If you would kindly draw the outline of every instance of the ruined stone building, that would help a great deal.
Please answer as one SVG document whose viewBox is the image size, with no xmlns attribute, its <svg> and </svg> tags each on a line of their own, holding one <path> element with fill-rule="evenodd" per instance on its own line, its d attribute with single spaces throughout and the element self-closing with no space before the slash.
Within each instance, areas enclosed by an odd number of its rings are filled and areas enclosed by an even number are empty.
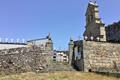
<svg viewBox="0 0 120 80">
<path fill-rule="evenodd" d="M 52 51 L 53 49 L 53 44 L 50 34 L 44 38 L 36 39 L 27 41 L 27 45 L 30 46 L 34 46 L 41 47 L 42 50 L 48 51 Z"/>
<path fill-rule="evenodd" d="M 28 72 L 32 71 L 37 72 L 46 72 L 51 70 L 52 69 L 53 71 L 53 64 L 52 66 L 53 56 L 53 45 L 52 40 L 49 34 L 46 38 L 44 38 L 32 40 L 27 41 L 27 43 L 10 43 L 12 42 L 8 43 L 9 42 L 0 43 L 0 49 L 1 47 L 0 54 L 0 74 L 8 74 L 15 73 Z M 3 48 L 5 49 L 2 49 Z"/>
<path fill-rule="evenodd" d="M 86 22 L 85 31 L 83 35 L 84 35 L 84 40 L 79 40 L 75 41 L 72 39 L 70 39 L 69 46 L 69 64 L 76 68 L 77 69 L 81 71 L 90 72 L 88 71 L 99 72 L 103 72 L 116 73 L 120 73 L 120 45 L 117 41 L 120 41 L 120 27 L 119 22 L 105 27 L 105 25 L 102 21 L 99 16 L 99 12 L 97 3 L 95 2 L 89 2 L 88 5 L 86 13 Z M 117 43 L 113 43 L 113 41 L 116 41 L 116 42 Z"/>
<path fill-rule="evenodd" d="M 55 54 L 54 56 L 53 47 L 53 43 L 50 34 L 44 38 L 30 40 L 25 43 L 0 43 L 0 48 L 5 50 L 0 50 L 0 73 L 6 73 L 8 74 L 13 73 L 28 72 L 26 71 L 44 72 L 56 70 L 60 71 L 61 70 L 72 70 L 71 66 L 81 71 L 90 72 L 88 71 L 99 72 L 119 73 L 120 73 L 120 43 L 119 45 L 120 39 L 120 22 L 115 23 L 106 27 L 105 28 L 105 24 L 102 21 L 99 16 L 99 12 L 98 5 L 96 2 L 89 2 L 85 16 L 86 16 L 86 22 L 85 31 L 83 35 L 84 36 L 84 40 L 79 40 L 75 41 L 71 38 L 70 37 L 69 48 L 69 56 L 65 55 L 62 52 L 56 52 L 58 53 L 57 55 Z M 57 58 L 55 58 L 57 56 L 58 54 L 58 61 L 60 59 L 62 59 L 68 61 L 68 56 L 69 58 L 69 64 L 71 65 L 63 66 L 65 65 L 60 65 L 53 63 L 53 57 L 57 60 Z M 62 53 L 62 58 L 59 58 L 59 53 L 60 53 L 60 57 Z"/>
</svg>

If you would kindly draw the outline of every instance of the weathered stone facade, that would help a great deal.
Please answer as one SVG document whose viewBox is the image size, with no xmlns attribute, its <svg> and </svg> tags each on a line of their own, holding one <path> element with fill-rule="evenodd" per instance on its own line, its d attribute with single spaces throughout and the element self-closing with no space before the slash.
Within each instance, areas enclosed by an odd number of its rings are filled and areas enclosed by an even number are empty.
<svg viewBox="0 0 120 80">
<path fill-rule="evenodd" d="M 79 70 L 87 72 L 89 71 L 100 72 L 105 72 L 116 73 L 120 73 L 120 52 L 119 47 L 120 49 L 120 44 L 111 43 L 103 42 L 86 41 L 85 41 L 79 41 L 79 45 L 76 46 L 78 47 L 74 46 L 75 47 L 74 50 L 74 55 L 76 55 L 76 48 L 78 48 L 81 56 L 80 58 L 75 58 L 77 57 L 79 56 L 74 56 L 74 66 L 78 68 Z"/>
<path fill-rule="evenodd" d="M 50 62 L 52 54 L 48 53 L 50 54 L 42 52 L 41 53 L 41 49 L 37 47 L 28 48 L 24 47 L 22 48 L 18 48 L 3 50 L 0 51 L 0 73 L 6 73 L 4 74 L 14 73 L 18 73 L 30 71 L 35 71 L 35 72 L 37 71 L 38 72 L 44 69 L 51 64 L 50 63 Z"/>
<path fill-rule="evenodd" d="M 0 50 L 0 74 L 9 74 L 16 73 L 31 72 L 31 71 L 36 72 L 48 72 L 55 71 L 74 70 L 72 67 L 66 64 L 67 65 L 60 64 L 53 61 L 53 51 L 42 51 L 40 47 L 38 47 L 32 46 L 34 47 L 31 47 L 27 48 L 29 47 L 16 48 L 10 49 Z"/>
<path fill-rule="evenodd" d="M 100 41 L 106 41 L 106 36 L 105 25 L 102 21 L 99 16 L 99 12 L 97 3 L 89 2 L 86 13 L 85 16 L 86 14 L 86 26 L 85 27 L 86 29 L 83 35 L 85 36 L 83 37 L 87 37 L 87 40 L 91 40 L 91 37 L 93 37 L 93 40 L 96 41 L 97 41 L 97 39 L 98 37 Z"/>
<path fill-rule="evenodd" d="M 120 49 L 120 44 L 106 43 L 101 42 L 97 42 L 83 41 L 83 45 L 84 61 L 84 70 L 87 71 L 91 70 L 91 71 L 106 72 L 116 73 L 120 73 L 120 52 L 119 47 Z"/>
<path fill-rule="evenodd" d="M 120 22 L 114 24 L 107 27 L 106 26 L 106 31 L 105 28 L 104 24 L 101 20 L 99 16 L 98 6 L 96 2 L 89 2 L 86 14 L 86 25 L 85 27 L 86 29 L 83 35 L 84 35 L 84 40 L 80 40 L 74 41 L 75 40 L 70 40 L 69 45 L 69 59 L 71 64 L 77 69 L 81 71 L 90 72 L 88 71 L 99 72 L 103 72 L 116 73 L 120 73 L 120 44 L 118 43 L 120 40 Z M 113 43 L 114 42 L 116 43 Z"/>
</svg>

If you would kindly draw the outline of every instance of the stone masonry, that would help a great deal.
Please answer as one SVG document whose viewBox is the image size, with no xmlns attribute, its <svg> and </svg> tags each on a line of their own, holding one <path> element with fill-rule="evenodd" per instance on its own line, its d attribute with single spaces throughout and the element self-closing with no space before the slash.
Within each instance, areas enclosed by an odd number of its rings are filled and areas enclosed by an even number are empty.
<svg viewBox="0 0 120 80">
<path fill-rule="evenodd" d="M 120 38 L 120 34 L 119 22 L 108 26 L 105 31 L 105 25 L 101 20 L 99 16 L 99 12 L 97 3 L 95 2 L 89 2 L 86 13 L 86 22 L 85 31 L 83 35 L 84 35 L 84 40 L 78 40 L 76 41 L 70 40 L 69 45 L 69 58 L 70 62 L 73 66 L 75 68 L 81 71 L 89 72 L 93 71 L 94 72 L 103 72 L 116 73 L 120 73 L 120 42 L 119 44 Z"/>
<path fill-rule="evenodd" d="M 9 74 L 28 72 L 43 72 L 64 71 L 75 70 L 72 67 L 66 64 L 67 65 L 61 64 L 60 64 L 56 62 L 53 61 L 53 51 L 42 51 L 40 47 L 36 47 L 35 46 L 31 47 L 27 47 L 17 48 L 10 49 L 0 50 L 0 74 Z"/>
<path fill-rule="evenodd" d="M 41 71 L 46 68 L 46 67 L 50 65 L 51 56 L 53 55 L 50 54 L 41 52 L 40 48 L 35 48 L 37 47 L 28 48 L 24 47 L 22 48 L 16 48 L 4 50 L 0 50 L 0 73 L 6 73 L 4 74 L 14 73 L 18 73 L 32 71 L 37 72 Z"/>
<path fill-rule="evenodd" d="M 84 71 L 90 71 L 103 72 L 118 73 L 120 73 L 120 51 L 119 47 L 120 49 L 120 44 L 106 43 L 103 42 L 83 41 L 83 52 L 84 56 L 83 54 L 84 58 L 83 57 L 84 61 Z"/>
<path fill-rule="evenodd" d="M 73 57 L 75 58 L 73 59 L 74 61 L 73 65 L 78 69 L 82 71 L 89 72 L 89 71 L 92 72 L 90 71 L 97 72 L 103 72 L 116 73 L 120 73 L 120 51 L 119 47 L 120 49 L 120 44 L 111 43 L 103 42 L 87 41 L 83 41 L 85 40 L 78 42 L 81 44 L 77 45 L 78 46 L 81 48 L 79 49 L 81 54 L 80 53 L 81 57 L 80 58 L 76 58 L 76 56 Z M 74 50 L 73 54 L 74 52 L 74 56 L 75 55 L 76 55 L 76 48 L 78 47 L 75 47 Z"/>
<path fill-rule="evenodd" d="M 85 29 L 86 27 L 84 34 L 83 33 L 84 37 L 87 37 L 87 40 L 91 40 L 91 37 L 93 37 L 93 40 L 96 41 L 98 37 L 100 41 L 106 41 L 106 37 L 105 24 L 104 24 L 99 16 L 99 11 L 98 6 L 96 2 L 95 3 L 93 2 L 89 2 L 85 16 L 86 16 L 86 24 Z"/>
</svg>

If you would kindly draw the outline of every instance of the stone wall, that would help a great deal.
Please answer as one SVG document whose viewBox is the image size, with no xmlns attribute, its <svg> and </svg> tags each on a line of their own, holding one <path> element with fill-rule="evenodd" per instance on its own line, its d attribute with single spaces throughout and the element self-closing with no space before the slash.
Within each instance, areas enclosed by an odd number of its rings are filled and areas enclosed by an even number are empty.
<svg viewBox="0 0 120 80">
<path fill-rule="evenodd" d="M 24 47 L 20 48 L 16 48 L 10 49 L 0 50 L 0 74 L 12 74 L 16 73 L 31 72 L 31 71 L 36 72 L 43 72 L 64 71 L 74 70 L 70 65 L 66 64 L 65 65 L 63 64 L 58 63 L 53 61 L 53 52 L 51 51 L 47 52 L 49 51 L 42 51 L 41 48 L 37 47 L 32 47 L 30 48 Z"/>
<path fill-rule="evenodd" d="M 83 41 L 83 51 L 84 59 L 83 57 L 84 63 L 84 71 L 88 71 L 103 72 L 118 73 L 120 73 L 120 44 L 111 43 L 103 42 L 99 42 L 87 41 Z"/>
<path fill-rule="evenodd" d="M 15 73 L 19 73 L 23 72 L 32 71 L 39 72 L 45 69 L 46 69 L 46 67 L 50 65 L 50 61 L 52 56 L 50 53 L 45 53 L 41 52 L 40 48 L 34 48 L 36 47 L 28 48 L 22 47 L 24 48 L 18 48 L 3 50 L 0 51 L 0 73 L 6 73 L 4 74 Z"/>
</svg>

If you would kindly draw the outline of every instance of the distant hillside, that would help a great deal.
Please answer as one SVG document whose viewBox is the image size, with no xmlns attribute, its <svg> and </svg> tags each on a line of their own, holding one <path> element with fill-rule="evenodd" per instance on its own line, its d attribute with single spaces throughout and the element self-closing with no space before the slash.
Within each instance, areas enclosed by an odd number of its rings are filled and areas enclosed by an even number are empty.
<svg viewBox="0 0 120 80">
<path fill-rule="evenodd" d="M 7 76 L 3 75 L 0 75 L 0 80 L 120 80 L 120 78 L 112 77 L 110 77 L 98 74 L 92 73 L 86 73 L 82 72 L 70 71 L 72 72 L 68 71 L 59 71 L 61 72 L 47 73 L 38 73 L 38 74 L 31 72 L 19 74 L 13 75 L 5 75 Z"/>
</svg>

